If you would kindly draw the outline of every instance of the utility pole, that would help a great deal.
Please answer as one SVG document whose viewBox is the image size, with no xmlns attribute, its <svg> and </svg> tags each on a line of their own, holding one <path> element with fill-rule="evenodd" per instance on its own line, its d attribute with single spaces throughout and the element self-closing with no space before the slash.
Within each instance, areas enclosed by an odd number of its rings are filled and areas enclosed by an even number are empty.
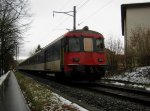
<svg viewBox="0 0 150 111">
<path fill-rule="evenodd" d="M 74 26 L 73 24 L 73 30 L 76 30 L 76 7 L 75 5 L 73 9 L 74 9 L 73 13 L 74 11 L 73 15 L 74 13 L 73 17 L 74 21 L 73 19 Z"/>
<path fill-rule="evenodd" d="M 53 11 L 53 16 L 54 18 L 54 13 L 62 13 L 73 17 L 73 30 L 76 30 L 76 6 L 74 6 L 73 9 L 73 11 L 72 11 L 65 12 Z M 73 12 L 73 14 L 68 14 L 71 12 Z"/>
</svg>

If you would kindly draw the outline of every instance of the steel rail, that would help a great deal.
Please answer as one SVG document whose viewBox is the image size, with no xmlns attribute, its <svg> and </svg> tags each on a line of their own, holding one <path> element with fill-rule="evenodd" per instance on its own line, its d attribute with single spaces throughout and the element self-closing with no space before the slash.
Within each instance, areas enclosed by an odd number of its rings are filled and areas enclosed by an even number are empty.
<svg viewBox="0 0 150 111">
<path fill-rule="evenodd" d="M 137 89 L 126 87 L 119 86 L 113 85 L 104 84 L 100 83 L 101 84 L 95 84 L 95 86 L 85 87 L 85 89 L 89 90 L 93 92 L 93 91 L 97 93 L 100 93 L 111 96 L 118 98 L 124 99 L 127 100 L 138 103 L 145 105 L 148 105 L 149 107 L 150 101 L 150 91 L 143 90 L 139 89 Z"/>
</svg>

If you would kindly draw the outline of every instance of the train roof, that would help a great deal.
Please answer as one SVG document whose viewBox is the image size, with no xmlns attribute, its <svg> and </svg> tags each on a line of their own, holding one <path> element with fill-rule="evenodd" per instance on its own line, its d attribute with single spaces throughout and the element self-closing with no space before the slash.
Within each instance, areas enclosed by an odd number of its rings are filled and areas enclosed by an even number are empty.
<svg viewBox="0 0 150 111">
<path fill-rule="evenodd" d="M 85 30 L 82 29 L 78 30 L 74 30 L 67 33 L 87 33 L 96 34 L 103 35 L 101 33 L 91 30 Z"/>
<path fill-rule="evenodd" d="M 88 30 L 85 26 L 85 28 L 77 30 L 70 31 L 61 36 L 55 40 L 44 47 L 43 50 L 45 50 L 50 46 L 63 38 L 70 35 L 70 34 L 75 33 L 73 34 L 78 33 L 84 33 L 88 34 L 88 33 L 92 34 L 96 34 L 101 36 L 103 39 L 103 35 L 100 33 L 92 30 Z"/>
<path fill-rule="evenodd" d="M 70 31 L 68 33 L 67 32 L 65 36 L 73 35 L 73 34 L 78 35 L 82 35 L 85 36 L 83 35 L 90 36 L 95 36 L 103 38 L 103 35 L 100 33 L 96 31 L 90 30 L 89 29 L 86 25 L 83 29 L 76 30 Z"/>
</svg>

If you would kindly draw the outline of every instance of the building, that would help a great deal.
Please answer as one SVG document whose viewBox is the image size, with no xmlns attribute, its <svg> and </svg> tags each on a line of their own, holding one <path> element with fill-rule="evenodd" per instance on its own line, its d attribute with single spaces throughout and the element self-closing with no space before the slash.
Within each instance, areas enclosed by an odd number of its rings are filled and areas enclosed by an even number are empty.
<svg viewBox="0 0 150 111">
<path fill-rule="evenodd" d="M 132 4 L 125 4 L 121 5 L 121 14 L 122 30 L 122 35 L 124 35 L 125 39 L 125 53 L 127 53 L 128 49 L 129 49 L 134 46 L 132 46 L 130 37 L 132 36 L 132 31 L 137 29 L 139 27 L 146 28 L 150 28 L 150 3 L 136 3 Z"/>
</svg>

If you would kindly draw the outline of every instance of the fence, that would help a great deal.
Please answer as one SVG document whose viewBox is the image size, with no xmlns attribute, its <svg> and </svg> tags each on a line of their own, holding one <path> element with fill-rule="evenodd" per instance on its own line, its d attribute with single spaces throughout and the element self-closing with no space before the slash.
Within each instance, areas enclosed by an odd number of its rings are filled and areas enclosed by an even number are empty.
<svg viewBox="0 0 150 111">
<path fill-rule="evenodd" d="M 0 77 L 0 101 L 4 95 L 4 91 L 5 87 L 7 87 L 8 78 L 10 74 L 10 71 L 7 72 L 7 73 Z"/>
</svg>

